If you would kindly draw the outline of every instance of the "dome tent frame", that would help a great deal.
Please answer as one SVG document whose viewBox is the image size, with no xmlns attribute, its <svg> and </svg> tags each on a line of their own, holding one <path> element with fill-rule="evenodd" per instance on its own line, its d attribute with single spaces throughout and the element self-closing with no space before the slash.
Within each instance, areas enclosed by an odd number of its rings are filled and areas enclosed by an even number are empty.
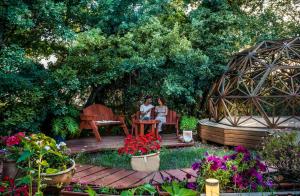
<svg viewBox="0 0 300 196">
<path fill-rule="evenodd" d="M 214 84 L 212 89 L 209 94 L 208 103 L 208 107 L 211 120 L 216 122 L 238 127 L 256 127 L 277 128 L 300 127 L 300 37 L 277 41 L 265 41 L 254 47 L 245 50 L 235 55 L 228 65 L 228 71 Z"/>
</svg>

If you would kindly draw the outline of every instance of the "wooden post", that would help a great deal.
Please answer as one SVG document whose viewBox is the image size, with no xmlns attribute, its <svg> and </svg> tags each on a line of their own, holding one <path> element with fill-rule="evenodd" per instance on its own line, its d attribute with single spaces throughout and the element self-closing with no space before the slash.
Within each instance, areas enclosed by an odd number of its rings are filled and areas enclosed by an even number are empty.
<svg viewBox="0 0 300 196">
<path fill-rule="evenodd" d="M 209 178 L 211 179 L 206 179 L 206 196 L 219 196 L 219 181 L 216 179 Z"/>
</svg>

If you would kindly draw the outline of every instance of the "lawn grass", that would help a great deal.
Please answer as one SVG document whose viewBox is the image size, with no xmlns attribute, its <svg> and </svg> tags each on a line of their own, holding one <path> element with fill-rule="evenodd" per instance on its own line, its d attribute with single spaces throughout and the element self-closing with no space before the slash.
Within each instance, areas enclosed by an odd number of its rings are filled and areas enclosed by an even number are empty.
<svg viewBox="0 0 300 196">
<path fill-rule="evenodd" d="M 160 159 L 160 170 L 172 169 L 181 168 L 187 168 L 191 167 L 192 163 L 203 158 L 206 151 L 207 153 L 221 156 L 228 153 L 232 152 L 227 150 L 221 149 L 214 149 L 199 147 L 187 147 L 189 148 L 165 149 L 165 148 L 161 150 Z M 130 158 L 126 156 L 122 156 L 118 155 L 117 151 L 106 151 L 90 154 L 82 154 L 78 155 L 75 159 L 76 163 L 94 165 L 98 166 L 118 168 L 131 169 L 130 162 Z"/>
</svg>

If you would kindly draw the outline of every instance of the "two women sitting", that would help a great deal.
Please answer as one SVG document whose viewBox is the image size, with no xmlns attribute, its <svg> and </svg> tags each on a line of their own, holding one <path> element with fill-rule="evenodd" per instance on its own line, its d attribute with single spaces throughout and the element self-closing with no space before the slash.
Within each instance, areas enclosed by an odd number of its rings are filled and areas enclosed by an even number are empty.
<svg viewBox="0 0 300 196">
<path fill-rule="evenodd" d="M 168 113 L 168 108 L 165 104 L 165 100 L 162 98 L 158 98 L 157 103 L 158 101 L 158 106 L 154 106 L 150 103 L 152 103 L 152 99 L 150 96 L 146 96 L 145 99 L 144 103 L 140 106 L 140 120 L 151 120 L 151 111 L 154 107 L 155 109 L 155 120 L 157 120 L 159 121 L 157 129 L 158 129 L 158 133 L 162 131 L 162 124 L 166 123 L 166 117 Z"/>
</svg>

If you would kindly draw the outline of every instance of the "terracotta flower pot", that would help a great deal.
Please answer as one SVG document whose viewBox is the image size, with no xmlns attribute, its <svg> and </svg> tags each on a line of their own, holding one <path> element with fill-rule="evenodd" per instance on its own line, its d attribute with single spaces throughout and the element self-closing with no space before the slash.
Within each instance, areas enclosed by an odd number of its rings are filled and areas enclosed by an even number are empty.
<svg viewBox="0 0 300 196">
<path fill-rule="evenodd" d="M 52 174 L 48 174 L 44 173 L 40 175 L 42 175 L 44 179 L 44 183 L 45 183 L 49 186 L 66 185 L 70 184 L 73 176 L 75 173 L 75 161 L 71 159 L 72 165 L 71 167 L 63 171 L 61 171 L 57 173 Z"/>
<path fill-rule="evenodd" d="M 157 171 L 159 170 L 160 162 L 159 152 L 155 153 L 149 154 L 148 155 L 134 156 L 131 157 L 131 166 L 133 170 L 138 171 L 148 172 Z"/>
<path fill-rule="evenodd" d="M 18 168 L 17 167 L 16 161 L 14 160 L 8 160 L 4 159 L 3 161 L 2 178 L 6 177 L 7 175 L 10 178 L 15 179 L 21 176 L 21 170 Z"/>
</svg>

